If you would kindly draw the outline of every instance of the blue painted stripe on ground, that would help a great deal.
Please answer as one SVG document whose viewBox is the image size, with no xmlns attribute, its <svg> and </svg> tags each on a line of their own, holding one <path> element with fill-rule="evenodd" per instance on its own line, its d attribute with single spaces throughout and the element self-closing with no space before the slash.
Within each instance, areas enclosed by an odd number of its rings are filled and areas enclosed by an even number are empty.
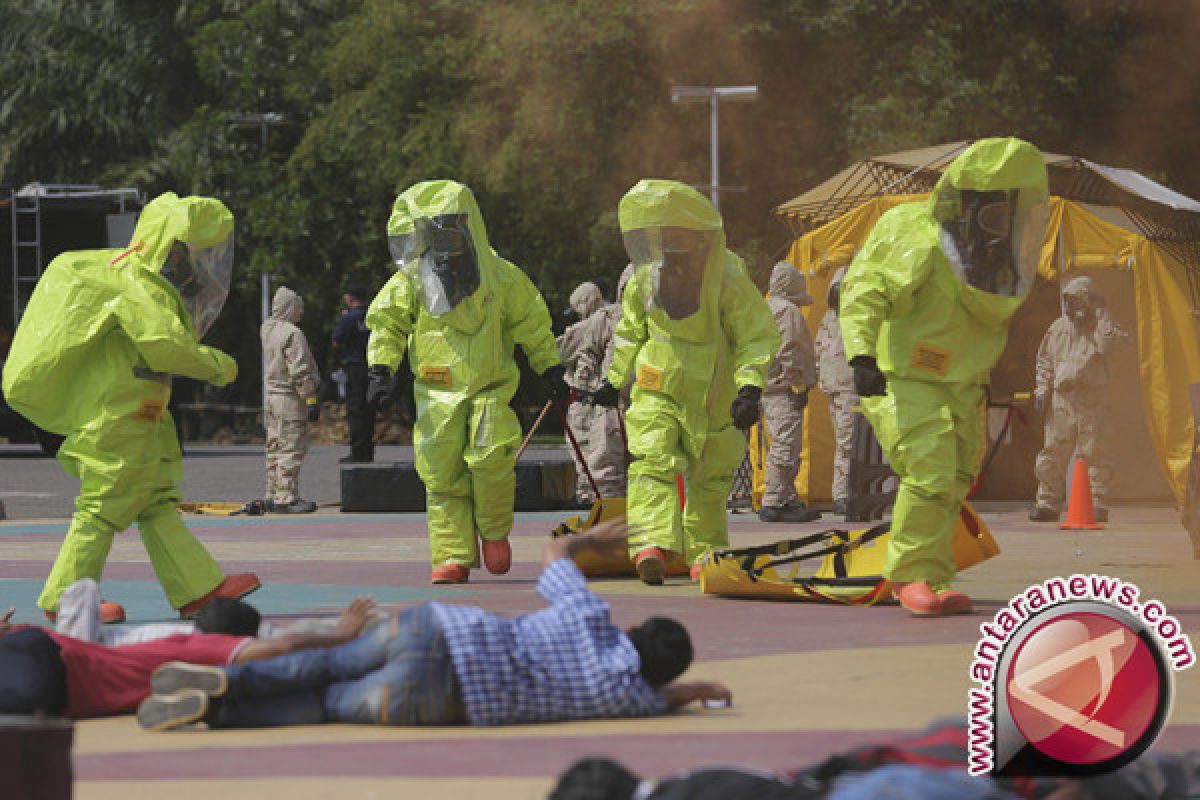
<svg viewBox="0 0 1200 800">
<path fill-rule="evenodd" d="M 385 605 L 406 604 L 479 593 L 460 587 L 423 586 L 419 587 L 361 586 L 334 584 L 291 584 L 272 582 L 247 598 L 263 615 L 284 614 L 325 614 L 342 610 L 355 596 L 368 595 Z M 160 586 L 154 580 L 134 581 L 111 580 L 102 582 L 104 598 L 119 602 L 125 607 L 129 621 L 138 623 L 177 620 L 177 615 L 169 606 Z M 34 605 L 42 587 L 42 581 L 22 579 L 0 579 L 0 613 L 11 606 L 19 609 L 14 621 L 40 624 L 44 619 Z"/>
</svg>

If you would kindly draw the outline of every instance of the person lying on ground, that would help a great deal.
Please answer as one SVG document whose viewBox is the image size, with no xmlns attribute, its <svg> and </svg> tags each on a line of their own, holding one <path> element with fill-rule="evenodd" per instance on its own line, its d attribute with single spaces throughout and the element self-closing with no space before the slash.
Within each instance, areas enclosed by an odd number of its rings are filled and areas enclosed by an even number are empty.
<svg viewBox="0 0 1200 800">
<path fill-rule="evenodd" d="M 599 526 L 586 535 L 554 538 L 545 546 L 544 569 L 536 588 L 550 607 L 512 619 L 493 615 L 477 607 L 427 602 L 373 625 L 353 643 L 329 650 L 296 653 L 265 661 L 221 667 L 165 664 L 154 673 L 153 695 L 141 704 L 137 719 L 144 728 L 166 730 L 203 720 L 211 727 L 254 727 L 331 722 L 397 725 L 493 725 L 655 715 L 694 701 L 731 702 L 730 690 L 716 683 L 673 683 L 691 664 L 693 649 L 687 630 L 675 620 L 654 617 L 625 632 L 612 623 L 608 604 L 590 591 L 572 556 L 587 549 L 617 553 L 627 544 L 628 529 L 623 522 Z"/>
<path fill-rule="evenodd" d="M 158 640 L 174 634 L 219 633 L 264 639 L 300 633 L 335 633 L 337 626 L 336 619 L 304 619 L 282 625 L 263 620 L 258 610 L 246 601 L 228 598 L 216 598 L 204 607 L 192 621 L 160 622 L 137 625 L 103 625 L 99 584 L 91 578 L 85 578 L 70 585 L 61 595 L 55 632 L 81 640 L 111 646 L 117 646 Z"/>
<path fill-rule="evenodd" d="M 606 758 L 587 758 L 577 761 L 562 774 L 547 800 L 732 800 L 861 800 L 886 797 L 890 800 L 1156 800 L 1200 797 L 1200 752 L 1148 752 L 1114 771 L 1099 775 L 1067 777 L 1019 768 L 1006 770 L 1007 775 L 971 777 L 965 774 L 970 752 L 967 726 L 964 719 L 938 720 L 917 735 L 894 738 L 831 755 L 821 762 L 780 773 L 734 767 L 696 769 L 659 780 L 639 777 L 619 763 Z"/>
<path fill-rule="evenodd" d="M 587 758 L 576 762 L 559 779 L 547 800 L 881 800 L 1023 800 L 1020 796 L 998 787 L 987 778 L 970 776 L 959 770 L 945 770 L 909 764 L 889 764 L 876 767 L 871 770 L 846 773 L 827 784 L 805 780 L 804 776 L 787 776 L 754 769 L 732 767 L 699 769 L 660 780 L 643 779 L 616 762 L 606 758 Z"/>
<path fill-rule="evenodd" d="M 12 609 L 0 619 L 0 713 L 19 714 L 47 713 L 79 719 L 130 713 L 150 694 L 150 678 L 156 668 L 169 661 L 213 665 L 231 665 L 272 658 L 306 649 L 337 647 L 356 638 L 370 619 L 376 603 L 368 598 L 358 598 L 344 611 L 333 634 L 291 634 L 272 639 L 205 633 L 173 634 L 154 641 L 114 647 L 81 640 L 39 627 L 11 624 Z"/>
</svg>

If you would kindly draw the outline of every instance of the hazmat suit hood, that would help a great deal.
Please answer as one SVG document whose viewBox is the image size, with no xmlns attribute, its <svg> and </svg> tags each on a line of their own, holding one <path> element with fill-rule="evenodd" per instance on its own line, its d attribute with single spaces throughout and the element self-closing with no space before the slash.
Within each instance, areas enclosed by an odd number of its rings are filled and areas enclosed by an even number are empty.
<svg viewBox="0 0 1200 800">
<path fill-rule="evenodd" d="M 780 261 L 775 264 L 771 274 L 768 289 L 771 295 L 791 302 L 798 307 L 811 305 L 813 300 L 807 291 L 807 280 L 804 274 L 788 261 Z"/>
<path fill-rule="evenodd" d="M 455 181 L 440 180 L 418 183 L 398 195 L 387 227 L 389 247 L 397 269 L 408 270 L 417 282 L 422 302 L 428 313 L 438 316 L 454 314 L 463 318 L 447 321 L 457 327 L 470 329 L 469 319 L 478 315 L 477 307 L 485 280 L 483 262 L 500 258 L 491 248 L 478 204 L 469 187 Z"/>
<path fill-rule="evenodd" d="M 578 313 L 581 320 L 586 319 L 605 305 L 603 294 L 598 286 L 592 282 L 585 282 L 576 288 L 569 297 L 569 306 Z"/>
<path fill-rule="evenodd" d="M 287 322 L 295 325 L 302 319 L 304 310 L 303 298 L 286 286 L 280 286 L 275 292 L 272 303 L 271 318 Z"/>
<path fill-rule="evenodd" d="M 1099 293 L 1091 279 L 1083 274 L 1070 279 L 1062 288 L 1062 307 L 1063 315 L 1073 322 L 1083 322 L 1089 319 L 1094 319 L 1096 311 L 1105 305 L 1104 297 Z M 1079 317 L 1072 313 L 1073 308 L 1083 312 L 1083 316 Z"/>
<path fill-rule="evenodd" d="M 721 285 L 721 272 L 728 267 L 744 271 L 741 260 L 726 248 L 722 219 L 709 200 L 691 187 L 676 181 L 648 179 L 641 181 L 628 191 L 619 203 L 618 217 L 626 249 L 635 268 L 635 278 L 648 313 L 661 316 L 663 324 L 675 335 L 696 340 L 704 339 L 715 326 Z"/>
<path fill-rule="evenodd" d="M 227 298 L 231 282 L 234 251 L 234 216 L 222 202 L 213 198 L 192 196 L 181 198 L 171 191 L 152 200 L 141 212 L 128 250 L 116 259 L 115 263 L 126 257 L 135 258 L 142 268 L 161 277 L 177 296 L 198 338 L 203 337 L 217 317 Z"/>
<path fill-rule="evenodd" d="M 1036 277 L 1038 259 L 1047 223 L 1048 185 L 1044 159 L 1035 146 L 1016 138 L 994 138 L 977 141 L 953 161 L 940 179 L 929 200 L 929 211 L 940 227 L 940 247 L 962 285 L 961 300 L 973 311 L 989 318 L 1008 319 L 1028 294 Z"/>
</svg>

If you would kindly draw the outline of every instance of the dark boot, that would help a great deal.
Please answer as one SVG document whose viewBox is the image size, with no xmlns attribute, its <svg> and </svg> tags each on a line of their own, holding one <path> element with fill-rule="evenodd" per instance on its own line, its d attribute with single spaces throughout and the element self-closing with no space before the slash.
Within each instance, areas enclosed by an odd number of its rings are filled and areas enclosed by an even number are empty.
<svg viewBox="0 0 1200 800">
<path fill-rule="evenodd" d="M 1057 522 L 1059 518 L 1059 512 L 1055 509 L 1045 506 L 1037 505 L 1031 511 L 1029 515 L 1029 520 L 1037 522 Z"/>
<path fill-rule="evenodd" d="M 805 523 L 820 519 L 821 513 L 808 508 L 802 504 L 779 506 L 773 507 L 763 505 L 758 514 L 760 521 L 772 523 Z"/>
<path fill-rule="evenodd" d="M 306 501 L 298 499 L 290 504 L 274 504 L 272 508 L 272 513 L 283 514 L 302 514 L 315 512 L 317 508 L 316 502 Z"/>
</svg>

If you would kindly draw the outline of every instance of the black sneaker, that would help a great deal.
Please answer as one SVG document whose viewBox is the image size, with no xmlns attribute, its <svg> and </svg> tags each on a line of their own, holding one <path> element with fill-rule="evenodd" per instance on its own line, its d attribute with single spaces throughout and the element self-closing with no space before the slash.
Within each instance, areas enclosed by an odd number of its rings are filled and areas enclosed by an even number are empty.
<svg viewBox="0 0 1200 800">
<path fill-rule="evenodd" d="M 760 521 L 772 523 L 804 523 L 818 520 L 822 516 L 819 512 L 801 505 L 787 506 L 763 506 L 758 513 Z"/>
<path fill-rule="evenodd" d="M 151 695 L 140 704 L 137 713 L 137 719 L 139 726 L 147 730 L 162 731 L 169 730 L 199 721 L 207 714 L 209 706 L 209 698 L 203 691 L 196 689 L 184 689 L 169 695 Z"/>
<path fill-rule="evenodd" d="M 274 504 L 270 513 L 283 514 L 303 514 L 316 512 L 317 504 L 312 501 L 306 501 L 298 499 L 290 504 Z"/>
<path fill-rule="evenodd" d="M 224 695 L 228 688 L 228 681 L 225 671 L 218 667 L 195 665 L 182 662 L 168 662 L 158 667 L 152 675 L 151 686 L 153 693 L 159 695 L 170 695 L 185 689 L 199 690 L 211 697 L 219 697 Z"/>
<path fill-rule="evenodd" d="M 1059 512 L 1055 509 L 1045 506 L 1037 505 L 1030 511 L 1029 520 L 1037 522 L 1057 522 L 1059 518 Z"/>
</svg>

